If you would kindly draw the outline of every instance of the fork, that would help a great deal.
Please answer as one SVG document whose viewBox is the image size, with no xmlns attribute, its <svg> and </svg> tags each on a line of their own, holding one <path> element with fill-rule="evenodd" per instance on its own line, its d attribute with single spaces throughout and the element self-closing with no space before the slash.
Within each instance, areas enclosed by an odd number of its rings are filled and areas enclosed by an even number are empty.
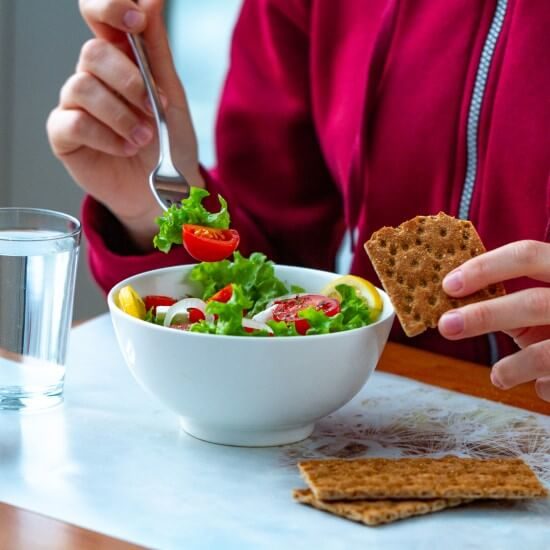
<svg viewBox="0 0 550 550">
<path fill-rule="evenodd" d="M 159 155 L 158 163 L 149 176 L 149 185 L 154 196 L 163 210 L 167 210 L 172 204 L 178 204 L 183 199 L 188 198 L 190 191 L 190 185 L 184 176 L 176 167 L 172 160 L 168 127 L 163 108 L 158 95 L 157 87 L 150 68 L 141 36 L 127 33 L 131 47 L 136 59 L 146 87 L 149 99 L 151 103 L 158 131 Z"/>
</svg>

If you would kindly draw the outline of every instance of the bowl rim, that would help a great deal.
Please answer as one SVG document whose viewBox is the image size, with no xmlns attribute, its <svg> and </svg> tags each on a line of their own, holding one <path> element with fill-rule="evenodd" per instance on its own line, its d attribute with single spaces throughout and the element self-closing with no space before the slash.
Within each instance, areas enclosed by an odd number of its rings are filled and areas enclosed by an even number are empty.
<svg viewBox="0 0 550 550">
<path fill-rule="evenodd" d="M 214 334 L 184 331 L 178 331 L 134 317 L 123 311 L 117 306 L 114 300 L 114 295 L 124 286 L 144 277 L 183 269 L 189 272 L 197 263 L 171 266 L 144 271 L 121 280 L 112 287 L 107 295 L 107 301 L 111 316 L 118 315 L 130 322 L 139 326 L 146 325 L 152 329 L 161 331 L 165 334 L 170 333 L 185 335 L 187 337 L 216 338 L 216 341 L 225 340 L 237 341 L 242 340 L 256 342 L 304 341 L 304 338 L 294 337 L 283 337 L 277 338 Z M 387 293 L 383 290 L 375 286 L 383 299 L 384 307 L 379 318 L 374 323 L 357 328 L 326 334 L 307 335 L 307 340 L 321 338 L 335 338 L 353 334 L 358 334 L 393 319 L 395 315 L 395 310 Z M 274 264 L 275 269 L 279 268 L 318 273 L 338 277 L 344 275 L 328 271 L 305 267 L 282 264 Z"/>
</svg>

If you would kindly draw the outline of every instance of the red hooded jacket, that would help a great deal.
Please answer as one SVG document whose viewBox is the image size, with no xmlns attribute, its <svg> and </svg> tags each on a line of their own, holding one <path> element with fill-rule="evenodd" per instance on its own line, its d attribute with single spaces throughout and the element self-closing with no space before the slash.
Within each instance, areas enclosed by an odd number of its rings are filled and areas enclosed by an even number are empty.
<svg viewBox="0 0 550 550">
<path fill-rule="evenodd" d="M 361 244 L 382 225 L 396 225 L 413 216 L 444 212 L 472 220 L 488 250 L 519 239 L 550 240 L 550 1 L 542 0 L 246 0 L 233 36 L 230 67 L 220 104 L 216 135 L 218 167 L 206 176 L 209 191 L 226 196 L 231 209 L 233 226 L 241 232 L 241 252 L 262 251 L 276 262 L 333 270 L 337 250 L 346 228 L 354 230 L 356 244 L 351 272 L 378 282 Z M 96 280 L 105 291 L 118 281 L 137 272 L 192 261 L 181 247 L 168 254 L 134 255 L 122 236 L 119 224 L 105 208 L 90 198 L 84 203 L 83 220 L 89 243 L 89 260 Z M 456 342 L 445 341 L 435 329 L 409 340 L 395 327 L 392 338 L 417 346 L 479 362 L 490 362 L 487 336 Z M 497 336 L 500 355 L 514 351 L 514 343 L 504 335 Z M 507 283 L 508 292 L 539 283 L 521 280 Z"/>
</svg>

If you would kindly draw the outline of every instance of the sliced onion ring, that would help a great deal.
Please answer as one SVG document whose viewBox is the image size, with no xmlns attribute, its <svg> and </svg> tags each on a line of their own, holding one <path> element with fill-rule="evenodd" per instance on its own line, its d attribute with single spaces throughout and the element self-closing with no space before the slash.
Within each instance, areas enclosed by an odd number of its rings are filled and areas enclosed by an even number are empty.
<svg viewBox="0 0 550 550">
<path fill-rule="evenodd" d="M 275 307 L 274 303 L 273 305 L 256 314 L 251 319 L 260 323 L 265 323 L 268 321 L 273 319 L 273 311 Z"/>
<path fill-rule="evenodd" d="M 269 334 L 273 334 L 273 330 L 267 324 L 253 319 L 243 318 L 242 323 L 243 328 L 246 328 L 254 330 L 262 330 L 268 332 Z"/>
<path fill-rule="evenodd" d="M 165 315 L 167 313 L 171 306 L 163 305 L 158 305 L 157 307 L 156 305 L 155 312 L 157 317 L 161 315 Z"/>
<path fill-rule="evenodd" d="M 196 298 L 185 298 L 170 306 L 166 312 L 163 324 L 167 327 L 171 326 L 172 321 L 176 315 L 183 315 L 187 321 L 189 317 L 188 309 L 198 309 L 205 315 L 205 319 L 208 323 L 214 320 L 214 316 L 205 312 L 206 304 L 203 300 Z"/>
</svg>

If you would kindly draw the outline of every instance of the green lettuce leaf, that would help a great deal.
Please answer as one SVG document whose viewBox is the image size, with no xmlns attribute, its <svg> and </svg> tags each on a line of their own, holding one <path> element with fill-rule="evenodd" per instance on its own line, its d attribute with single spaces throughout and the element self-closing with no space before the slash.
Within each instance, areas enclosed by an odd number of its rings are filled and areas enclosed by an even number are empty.
<svg viewBox="0 0 550 550">
<path fill-rule="evenodd" d="M 248 299 L 240 285 L 234 284 L 232 296 L 230 300 L 225 303 L 214 301 L 208 303 L 206 307 L 206 312 L 216 316 L 218 318 L 211 322 L 204 320 L 192 325 L 190 329 L 193 332 L 197 332 L 226 335 L 251 336 L 266 336 L 268 331 L 260 331 L 248 332 L 242 327 L 243 311 L 248 309 L 252 306 L 252 302 Z"/>
<path fill-rule="evenodd" d="M 354 288 L 348 285 L 338 285 L 336 289 L 342 298 L 340 305 L 341 310 L 338 314 L 329 317 L 323 312 L 310 307 L 303 310 L 299 313 L 300 317 L 307 320 L 310 326 L 306 335 L 326 334 L 359 328 L 371 323 L 371 313 L 365 300 L 357 294 Z M 209 302 L 205 310 L 218 318 L 211 322 L 204 320 L 191 326 L 190 331 L 214 334 L 249 336 L 268 336 L 267 331 L 255 331 L 251 334 L 242 328 L 243 311 L 253 311 L 253 301 L 250 297 L 251 291 L 255 287 L 249 285 L 248 295 L 244 285 L 233 282 L 233 291 L 231 299 L 227 303 L 215 302 Z M 237 253 L 239 257 L 236 262 L 219 262 L 218 269 L 214 270 L 220 289 L 234 279 L 224 279 L 230 276 L 234 269 L 237 276 L 241 281 L 248 282 L 260 273 L 260 269 L 252 269 L 248 260 Z M 271 320 L 266 323 L 273 330 L 274 336 L 280 337 L 299 336 L 293 323 Z M 206 272 L 212 277 L 212 264 L 199 264 L 193 271 L 197 270 L 196 281 L 205 275 L 205 271 L 200 267 L 207 267 Z M 264 266 L 266 262 L 265 256 L 257 254 L 254 261 Z M 286 293 L 286 287 L 282 292 L 273 298 Z M 235 269 L 235 263 L 239 268 Z"/>
<path fill-rule="evenodd" d="M 294 323 L 287 324 L 285 321 L 279 321 L 271 320 L 266 323 L 273 331 L 274 336 L 300 336 L 295 327 Z"/>
<path fill-rule="evenodd" d="M 210 212 L 202 205 L 202 201 L 211 194 L 207 190 L 196 187 L 191 187 L 190 194 L 188 198 L 182 200 L 180 204 L 174 204 L 160 216 L 156 218 L 155 222 L 159 227 L 159 231 L 153 240 L 154 246 L 163 252 L 168 253 L 173 244 L 182 244 L 182 226 L 185 224 L 193 224 L 222 229 L 228 229 L 230 224 L 230 216 L 227 207 L 227 203 L 223 197 L 218 194 L 218 198 L 220 205 L 220 210 L 215 213 Z"/>
<path fill-rule="evenodd" d="M 163 326 L 163 321 L 159 320 L 155 314 L 154 313 L 154 308 L 150 308 L 146 313 L 144 320 L 148 322 L 162 326 Z"/>
<path fill-rule="evenodd" d="M 345 330 L 343 324 L 343 316 L 341 312 L 333 316 L 328 316 L 323 312 L 310 307 L 299 312 L 298 316 L 307 320 L 310 326 L 306 333 L 307 335 L 326 334 Z"/>
<path fill-rule="evenodd" d="M 222 288 L 231 283 L 240 287 L 245 298 L 251 302 L 248 309 L 247 317 L 251 317 L 266 308 L 268 302 L 275 298 L 289 293 L 287 286 L 279 279 L 275 275 L 273 262 L 267 260 L 265 255 L 257 252 L 252 254 L 247 258 L 236 251 L 232 262 L 228 260 L 217 262 L 206 262 L 199 264 L 193 268 L 190 274 L 190 279 L 200 284 L 203 290 L 202 299 L 206 300 Z M 301 288 L 293 285 L 292 292 L 304 292 Z"/>
<path fill-rule="evenodd" d="M 341 310 L 343 331 L 361 327 L 372 323 L 372 315 L 367 303 L 362 297 L 358 295 L 354 288 L 348 285 L 337 285 L 336 289 L 342 298 L 340 306 Z"/>
</svg>

